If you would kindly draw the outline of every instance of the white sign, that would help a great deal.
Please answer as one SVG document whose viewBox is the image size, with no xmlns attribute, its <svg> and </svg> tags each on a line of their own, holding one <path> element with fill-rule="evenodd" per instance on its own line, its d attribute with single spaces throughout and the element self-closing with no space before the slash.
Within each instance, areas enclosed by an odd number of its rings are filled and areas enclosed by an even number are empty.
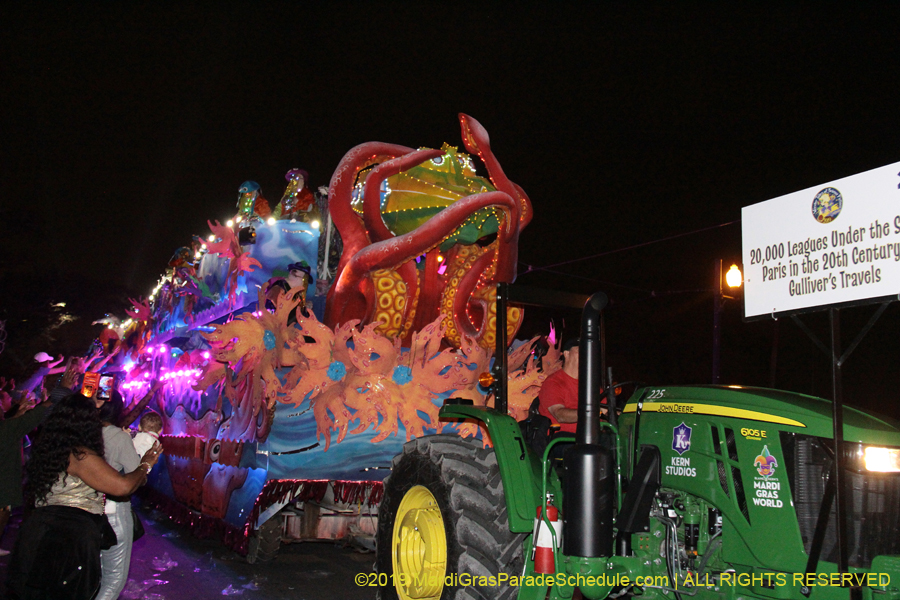
<svg viewBox="0 0 900 600">
<path fill-rule="evenodd" d="M 745 314 L 747 318 L 900 294 L 900 162 L 742 208 L 743 263 L 745 274 Z"/>
</svg>

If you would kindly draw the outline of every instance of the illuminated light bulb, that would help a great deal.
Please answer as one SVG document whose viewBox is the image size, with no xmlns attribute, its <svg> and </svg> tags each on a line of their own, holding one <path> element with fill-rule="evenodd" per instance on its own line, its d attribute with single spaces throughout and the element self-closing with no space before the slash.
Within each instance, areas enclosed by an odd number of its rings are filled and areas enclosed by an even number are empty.
<svg viewBox="0 0 900 600">
<path fill-rule="evenodd" d="M 240 223 L 243 217 L 240 215 L 239 215 L 234 218 L 235 222 Z"/>
<path fill-rule="evenodd" d="M 439 255 L 437 259 L 438 262 L 443 262 L 444 258 L 442 255 Z"/>
<path fill-rule="evenodd" d="M 212 234 L 207 238 L 209 242 L 215 242 L 216 238 L 215 234 Z"/>
<path fill-rule="evenodd" d="M 320 225 L 320 222 L 317 220 L 313 220 L 311 223 L 312 228 L 317 229 L 319 229 Z"/>
<path fill-rule="evenodd" d="M 201 246 L 201 250 L 205 250 L 207 249 L 207 245 L 206 243 L 202 243 Z M 212 241 L 214 240 L 209 240 Z"/>
<path fill-rule="evenodd" d="M 234 223 L 234 220 L 231 220 L 231 219 L 226 222 L 226 226 L 231 227 L 233 227 Z"/>
<path fill-rule="evenodd" d="M 201 253 L 199 252 L 200 251 L 196 252 L 194 256 L 196 257 L 194 258 L 199 258 L 201 257 Z"/>
<path fill-rule="evenodd" d="M 273 217 L 269 217 L 266 222 L 270 226 L 274 225 L 276 223 L 276 219 Z"/>
<path fill-rule="evenodd" d="M 726 282 L 729 287 L 734 288 L 740 287 L 742 283 L 742 274 L 740 270 L 737 265 L 733 264 L 728 271 L 725 276 Z"/>
</svg>

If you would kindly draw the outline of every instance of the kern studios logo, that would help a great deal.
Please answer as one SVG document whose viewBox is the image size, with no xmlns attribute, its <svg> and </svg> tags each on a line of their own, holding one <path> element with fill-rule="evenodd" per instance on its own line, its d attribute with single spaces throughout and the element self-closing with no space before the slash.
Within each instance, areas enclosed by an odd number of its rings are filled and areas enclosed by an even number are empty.
<svg viewBox="0 0 900 600">
<path fill-rule="evenodd" d="M 829 223 L 835 220 L 839 215 L 842 209 L 843 201 L 841 193 L 835 188 L 827 187 L 817 193 L 813 201 L 811 209 L 812 214 L 816 221 L 823 224 Z"/>
<path fill-rule="evenodd" d="M 681 455 L 690 449 L 691 437 L 692 429 L 683 422 L 680 425 L 673 428 L 673 436 L 672 449 L 680 455 Z"/>
</svg>

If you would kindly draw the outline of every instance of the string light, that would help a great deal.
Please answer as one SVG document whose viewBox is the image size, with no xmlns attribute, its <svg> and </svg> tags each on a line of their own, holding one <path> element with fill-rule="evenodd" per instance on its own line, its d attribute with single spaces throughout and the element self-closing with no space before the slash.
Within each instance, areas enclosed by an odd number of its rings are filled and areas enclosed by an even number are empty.
<svg viewBox="0 0 900 600">
<path fill-rule="evenodd" d="M 196 379 L 202 374 L 200 369 L 191 370 L 189 369 L 182 369 L 182 370 L 167 372 L 160 379 L 163 381 L 168 381 L 174 379 L 184 379 L 189 378 Z"/>
</svg>

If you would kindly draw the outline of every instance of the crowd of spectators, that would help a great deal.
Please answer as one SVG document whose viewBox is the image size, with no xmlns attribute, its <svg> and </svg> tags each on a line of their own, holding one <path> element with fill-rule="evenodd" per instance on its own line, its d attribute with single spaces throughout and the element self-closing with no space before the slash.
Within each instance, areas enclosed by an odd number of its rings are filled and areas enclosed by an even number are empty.
<svg viewBox="0 0 900 600">
<path fill-rule="evenodd" d="M 64 361 L 41 352 L 35 356 L 35 371 L 21 384 L 0 377 L 0 540 L 13 511 L 23 508 L 25 517 L 8 564 L 7 597 L 14 599 L 117 599 L 127 581 L 134 524 L 129 496 L 145 482 L 163 449 L 157 440 L 161 423 L 159 415 L 145 408 L 161 385 L 155 383 L 148 394 L 126 410 L 122 397 L 115 389 L 105 395 L 90 375 L 99 371 L 112 354 L 98 361 L 100 354 Z M 134 442 L 126 427 L 141 417 L 141 433 Z M 0 549 L 0 557 L 11 553 Z"/>
</svg>

